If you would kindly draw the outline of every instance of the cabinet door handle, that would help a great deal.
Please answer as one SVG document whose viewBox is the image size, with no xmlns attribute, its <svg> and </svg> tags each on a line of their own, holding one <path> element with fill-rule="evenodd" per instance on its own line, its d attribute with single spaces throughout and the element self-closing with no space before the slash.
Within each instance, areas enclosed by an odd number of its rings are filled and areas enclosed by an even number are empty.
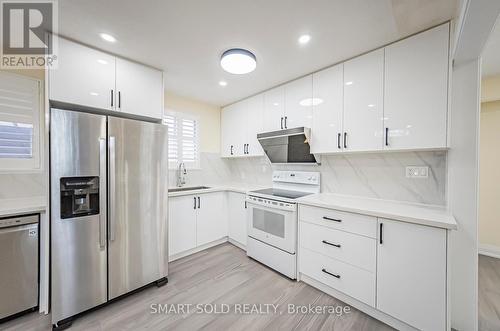
<svg viewBox="0 0 500 331">
<path fill-rule="evenodd" d="M 323 216 L 323 219 L 337 222 L 342 222 L 342 220 L 340 219 L 336 219 L 325 216 Z"/>
<path fill-rule="evenodd" d="M 347 132 L 344 132 L 344 149 L 347 149 Z"/>
<path fill-rule="evenodd" d="M 338 133 L 337 140 L 338 145 L 338 149 L 339 149 L 343 148 L 341 146 L 341 133 Z"/>
<path fill-rule="evenodd" d="M 244 204 L 244 208 L 247 209 L 247 201 L 245 201 Z"/>
<path fill-rule="evenodd" d="M 332 273 L 328 271 L 324 268 L 323 267 L 322 272 L 323 272 L 338 279 L 340 279 L 341 276 L 337 274 Z"/>
<path fill-rule="evenodd" d="M 233 155 L 233 145 L 231 145 L 230 148 L 230 155 Z"/>
<path fill-rule="evenodd" d="M 197 197 L 198 201 L 198 208 L 199 210 L 201 206 L 200 201 L 200 197 Z"/>
<path fill-rule="evenodd" d="M 121 91 L 118 91 L 118 108 L 121 109 Z"/>
<path fill-rule="evenodd" d="M 342 245 L 338 244 L 331 243 L 325 240 L 322 240 L 322 244 L 323 243 L 327 245 L 333 246 L 338 248 L 342 247 L 340 246 Z"/>
<path fill-rule="evenodd" d="M 197 208 L 196 197 L 193 197 L 194 201 L 194 208 L 192 209 L 196 209 Z"/>
<path fill-rule="evenodd" d="M 283 117 L 281 117 L 281 129 L 283 129 Z"/>
<path fill-rule="evenodd" d="M 111 107 L 113 107 L 114 102 L 113 98 L 114 100 L 114 92 L 112 88 L 111 90 Z"/>
<path fill-rule="evenodd" d="M 284 119 L 284 126 L 286 130 L 287 128 L 287 116 L 285 116 Z"/>
<path fill-rule="evenodd" d="M 379 242 L 382 246 L 383 242 L 383 223 L 380 223 L 379 227 L 380 226 L 379 240 Z"/>
<path fill-rule="evenodd" d="M 388 137 L 389 132 L 389 128 L 387 126 L 385 129 L 385 146 L 389 146 Z"/>
</svg>

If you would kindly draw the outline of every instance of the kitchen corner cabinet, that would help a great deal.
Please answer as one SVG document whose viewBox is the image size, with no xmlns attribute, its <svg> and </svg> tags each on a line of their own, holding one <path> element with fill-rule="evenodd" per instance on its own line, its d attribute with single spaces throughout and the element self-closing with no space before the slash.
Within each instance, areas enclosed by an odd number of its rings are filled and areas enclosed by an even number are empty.
<svg viewBox="0 0 500 331">
<path fill-rule="evenodd" d="M 221 157 L 260 156 L 264 154 L 262 149 L 256 137 L 258 133 L 262 132 L 263 117 L 263 95 L 259 94 L 223 108 L 221 112 Z"/>
<path fill-rule="evenodd" d="M 239 243 L 244 246 L 246 246 L 247 238 L 247 218 L 246 199 L 246 195 L 242 193 L 228 192 L 227 198 L 228 216 L 228 230 L 229 238 Z"/>
<path fill-rule="evenodd" d="M 310 145 L 312 153 L 333 153 L 342 151 L 343 127 L 343 63 L 313 74 L 313 99 L 318 101 L 312 106 L 313 114 Z"/>
<path fill-rule="evenodd" d="M 169 256 L 175 255 L 223 238 L 227 236 L 227 217 L 225 212 L 220 212 L 226 210 L 226 201 L 224 192 L 216 192 L 193 195 L 189 195 L 173 197 L 169 197 Z"/>
<path fill-rule="evenodd" d="M 49 99 L 55 101 L 114 112 L 118 112 L 160 120 L 163 114 L 163 73 L 157 70 L 78 44 L 58 36 L 58 57 L 56 67 L 49 70 Z"/>
<path fill-rule="evenodd" d="M 377 255 L 377 309 L 378 309 L 421 330 L 445 330 L 446 324 L 446 268 L 447 264 L 446 251 L 447 234 L 445 229 L 436 228 L 384 219 L 378 219 L 379 229 Z"/>
<path fill-rule="evenodd" d="M 442 148 L 447 146 L 447 125 L 449 53 L 448 49 L 449 41 L 449 24 L 445 24 L 390 45 L 385 48 L 384 130 L 387 134 L 383 149 L 407 149 Z"/>
</svg>

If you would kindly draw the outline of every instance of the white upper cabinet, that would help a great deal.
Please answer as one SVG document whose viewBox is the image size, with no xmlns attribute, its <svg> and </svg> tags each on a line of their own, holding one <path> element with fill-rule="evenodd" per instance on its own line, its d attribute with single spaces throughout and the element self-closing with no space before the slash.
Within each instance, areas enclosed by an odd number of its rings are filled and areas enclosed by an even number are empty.
<svg viewBox="0 0 500 331">
<path fill-rule="evenodd" d="M 57 67 L 49 71 L 49 97 L 51 100 L 90 107 L 110 110 L 114 110 L 115 70 L 115 57 L 105 53 L 74 43 L 60 37 L 58 40 L 59 45 Z"/>
<path fill-rule="evenodd" d="M 285 91 L 285 103 L 284 124 L 284 128 L 287 129 L 298 127 L 304 127 L 311 128 L 312 120 L 312 106 L 313 102 L 312 97 L 312 75 L 308 75 L 308 76 L 298 79 L 286 84 L 284 87 Z"/>
<path fill-rule="evenodd" d="M 342 134 L 343 130 L 342 126 L 343 108 L 343 63 L 313 74 L 313 96 L 312 115 L 311 140 L 310 144 L 312 153 L 329 153 L 342 151 Z"/>
<path fill-rule="evenodd" d="M 285 101 L 285 91 L 283 86 L 279 86 L 264 93 L 264 104 L 263 127 L 264 132 L 270 131 L 274 131 L 284 129 L 284 125 Z"/>
<path fill-rule="evenodd" d="M 388 134 L 387 140 L 384 144 L 385 149 L 409 149 L 442 148 L 447 146 L 447 108 L 449 57 L 448 47 L 449 41 L 449 24 L 445 24 L 390 45 L 385 48 L 385 82 L 384 129 Z"/>
<path fill-rule="evenodd" d="M 344 112 L 343 129 L 345 141 L 343 141 L 343 145 L 345 151 L 373 151 L 382 149 L 383 139 L 383 112 L 384 60 L 384 49 L 379 49 L 344 63 Z"/>
<path fill-rule="evenodd" d="M 257 156 L 264 155 L 264 152 L 260 144 L 257 139 L 257 134 L 263 132 L 263 118 L 264 96 L 263 94 L 259 94 L 243 101 L 246 115 L 244 121 L 241 125 L 240 129 L 246 131 L 244 142 L 244 153 L 248 156 Z"/>
<path fill-rule="evenodd" d="M 222 109 L 221 114 L 221 155 L 224 157 L 231 157 L 243 155 L 243 146 L 245 138 L 245 131 L 243 131 L 244 127 L 240 127 L 242 123 L 245 111 L 240 103 L 236 103 Z"/>
<path fill-rule="evenodd" d="M 221 110 L 221 156 L 226 157 L 253 156 L 258 156 L 263 155 L 263 151 L 257 139 L 257 134 L 263 131 L 263 94 L 259 94 L 226 107 Z"/>
<path fill-rule="evenodd" d="M 446 330 L 446 268 L 447 264 L 446 247 L 446 230 L 442 229 L 390 220 L 379 219 L 379 229 L 377 267 L 377 308 L 389 315 L 407 323 L 420 330 Z"/>
<path fill-rule="evenodd" d="M 133 62 L 117 58 L 116 61 L 116 91 L 117 95 L 116 106 L 116 110 L 131 114 L 153 118 L 161 119 L 163 114 L 163 77 L 162 72 Z"/>
<path fill-rule="evenodd" d="M 118 111 L 127 114 L 161 120 L 163 113 L 163 73 L 158 70 L 113 56 L 109 54 L 75 43 L 59 37 L 58 41 L 59 45 L 57 66 L 49 71 L 49 99 L 55 101 L 110 111 Z"/>
</svg>

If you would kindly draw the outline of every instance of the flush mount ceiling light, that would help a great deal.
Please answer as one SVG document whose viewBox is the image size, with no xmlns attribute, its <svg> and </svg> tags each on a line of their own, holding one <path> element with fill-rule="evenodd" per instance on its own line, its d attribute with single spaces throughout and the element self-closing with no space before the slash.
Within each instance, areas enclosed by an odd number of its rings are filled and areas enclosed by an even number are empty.
<svg viewBox="0 0 500 331">
<path fill-rule="evenodd" d="M 233 74 L 244 74 L 249 73 L 255 70 L 256 66 L 256 58 L 254 54 L 247 50 L 235 48 L 236 49 L 230 49 L 224 52 L 221 57 L 220 63 L 222 68 L 226 71 Z"/>
<path fill-rule="evenodd" d="M 312 106 L 316 106 L 324 102 L 324 100 L 320 98 L 307 98 L 302 100 L 298 103 L 302 106 L 306 106 L 307 107 Z"/>
<path fill-rule="evenodd" d="M 112 42 L 112 43 L 116 42 L 116 38 L 109 34 L 105 33 L 100 33 L 100 37 L 104 40 L 108 42 Z"/>
<path fill-rule="evenodd" d="M 310 41 L 311 37 L 311 36 L 307 34 L 303 34 L 305 35 L 300 36 L 298 40 L 299 44 L 304 45 L 308 43 Z"/>
</svg>

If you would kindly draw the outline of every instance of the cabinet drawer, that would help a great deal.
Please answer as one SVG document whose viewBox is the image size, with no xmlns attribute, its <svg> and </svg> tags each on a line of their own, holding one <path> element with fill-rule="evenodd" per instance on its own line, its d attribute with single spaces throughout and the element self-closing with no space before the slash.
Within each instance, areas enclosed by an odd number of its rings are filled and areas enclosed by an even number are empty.
<svg viewBox="0 0 500 331">
<path fill-rule="evenodd" d="M 375 307 L 375 281 L 376 283 L 375 273 L 370 272 L 328 257 L 322 255 L 304 248 L 300 248 L 299 253 L 300 267 L 300 272 L 350 296 L 371 306 Z"/>
<path fill-rule="evenodd" d="M 356 266 L 372 272 L 376 272 L 376 239 L 370 238 L 354 234 L 301 221 L 300 224 L 300 245 L 305 248 Z"/>
<path fill-rule="evenodd" d="M 328 227 L 374 238 L 377 236 L 377 221 L 376 217 L 344 212 L 335 210 L 301 205 L 299 209 L 299 218 L 300 220 Z"/>
</svg>

